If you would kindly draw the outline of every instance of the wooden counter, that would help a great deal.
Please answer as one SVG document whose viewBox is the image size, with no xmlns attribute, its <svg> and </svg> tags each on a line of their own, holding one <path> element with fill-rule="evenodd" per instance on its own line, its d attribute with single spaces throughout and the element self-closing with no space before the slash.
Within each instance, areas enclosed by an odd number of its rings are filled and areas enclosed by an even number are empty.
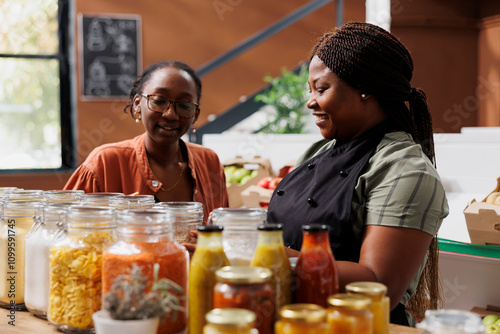
<svg viewBox="0 0 500 334">
<path fill-rule="evenodd" d="M 0 333 L 5 334 L 43 334 L 60 333 L 54 326 L 50 325 L 48 321 L 40 319 L 25 311 L 17 311 L 15 314 L 15 327 L 8 324 L 10 320 L 8 316 L 9 314 L 9 310 L 0 308 Z M 390 334 L 409 334 L 424 333 L 424 331 L 418 329 L 394 325 L 390 325 Z"/>
</svg>

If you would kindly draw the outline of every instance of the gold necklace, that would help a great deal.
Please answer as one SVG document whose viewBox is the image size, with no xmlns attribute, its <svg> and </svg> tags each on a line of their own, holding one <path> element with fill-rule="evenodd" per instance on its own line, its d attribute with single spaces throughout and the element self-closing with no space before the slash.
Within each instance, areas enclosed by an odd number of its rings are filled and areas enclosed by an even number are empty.
<svg viewBox="0 0 500 334">
<path fill-rule="evenodd" d="M 171 186 L 167 188 L 166 189 L 160 186 L 160 189 L 164 191 L 168 191 L 176 187 L 180 181 L 183 173 L 186 167 L 185 168 L 184 163 L 181 152 L 181 148 L 179 146 L 179 157 L 181 164 L 181 170 L 176 182 Z"/>
</svg>

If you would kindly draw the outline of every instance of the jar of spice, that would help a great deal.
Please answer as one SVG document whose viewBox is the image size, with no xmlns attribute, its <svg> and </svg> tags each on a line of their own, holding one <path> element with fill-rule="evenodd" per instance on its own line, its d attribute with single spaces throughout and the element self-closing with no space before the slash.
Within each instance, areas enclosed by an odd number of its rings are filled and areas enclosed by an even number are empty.
<svg viewBox="0 0 500 334">
<path fill-rule="evenodd" d="M 64 237 L 57 240 L 50 246 L 50 284 L 49 295 L 48 320 L 60 330 L 66 332 L 93 333 L 94 329 L 92 314 L 101 309 L 102 291 L 102 256 L 104 249 L 116 241 L 116 209 L 107 207 L 72 206 L 67 210 L 67 231 Z"/>
<path fill-rule="evenodd" d="M 355 334 L 373 334 L 373 315 L 369 310 L 371 303 L 370 299 L 362 296 L 343 293 L 328 297 L 327 321 L 330 326 L 332 333 Z"/>
<path fill-rule="evenodd" d="M 223 247 L 231 266 L 249 265 L 254 256 L 257 245 L 258 237 L 258 226 L 267 222 L 267 210 L 258 208 L 218 208 L 213 210 L 211 217 L 209 217 L 207 224 L 219 225 L 224 227 L 223 236 Z"/>
<path fill-rule="evenodd" d="M 258 330 L 253 326 L 256 319 L 256 314 L 249 310 L 238 308 L 230 308 L 218 309 L 220 308 L 209 311 L 205 316 L 207 324 L 203 327 L 203 334 L 259 334 Z"/>
<path fill-rule="evenodd" d="M 204 216 L 202 203 L 198 202 L 160 202 L 155 205 L 154 208 L 163 209 L 168 211 L 173 215 L 175 231 L 175 240 L 179 243 L 185 243 L 196 244 L 198 239 L 189 235 L 190 231 L 196 230 L 197 226 L 201 225 L 204 220 Z"/>
<path fill-rule="evenodd" d="M 44 198 L 45 202 L 50 203 L 57 203 L 61 202 L 65 203 L 72 202 L 79 202 L 85 193 L 83 190 L 52 190 L 48 191 L 44 191 Z"/>
<path fill-rule="evenodd" d="M 124 195 L 122 196 L 112 196 L 109 200 L 109 206 L 114 207 L 117 211 L 121 211 L 131 209 L 145 209 L 152 208 L 155 204 L 155 200 L 153 195 Z"/>
<path fill-rule="evenodd" d="M 330 331 L 330 327 L 325 321 L 326 312 L 325 308 L 315 304 L 293 304 L 289 305 L 286 305 L 279 310 L 280 318 L 275 324 L 275 334 L 321 334 L 338 333 L 336 332 Z"/>
<path fill-rule="evenodd" d="M 61 237 L 65 230 L 64 226 L 66 219 L 66 213 L 69 207 L 76 203 L 45 203 L 42 212 L 41 218 L 33 226 L 25 240 L 26 247 L 25 256 L 25 304 L 27 309 L 36 316 L 46 320 L 49 300 L 49 282 L 50 276 L 49 249 L 51 244 L 59 237 Z"/>
<path fill-rule="evenodd" d="M 185 330 L 187 323 L 187 304 L 189 256 L 185 248 L 174 241 L 172 221 L 172 216 L 162 210 L 150 209 L 137 209 L 133 210 L 124 210 L 118 214 L 118 241 L 106 249 L 103 255 L 103 279 L 102 290 L 105 295 L 111 288 L 115 279 L 128 270 L 132 269 L 134 263 L 142 268 L 142 273 L 149 278 L 148 285 L 152 286 L 154 281 L 154 269 L 155 265 L 159 266 L 157 279 L 168 279 L 180 286 L 182 292 L 172 292 L 182 310 L 175 310 L 168 314 L 160 322 L 158 333 L 169 334 L 179 333 Z"/>
<path fill-rule="evenodd" d="M 275 319 L 274 290 L 271 282 L 272 272 L 270 269 L 261 267 L 239 266 L 226 266 L 216 271 L 216 278 L 217 282 L 214 288 L 214 297 L 213 308 L 242 308 L 247 309 L 256 313 L 256 321 L 255 325 L 260 334 L 268 334 L 272 333 L 272 327 Z"/>
<path fill-rule="evenodd" d="M 0 204 L 0 260 L 0 278 L 0 307 L 18 310 L 25 310 L 25 240 L 34 223 L 40 219 L 43 202 L 34 200 L 4 199 Z"/>
<path fill-rule="evenodd" d="M 370 311 L 374 317 L 374 334 L 389 334 L 390 312 L 390 299 L 386 296 L 387 288 L 384 284 L 376 282 L 354 282 L 346 285 L 345 289 L 347 293 L 359 295 L 367 297 L 371 299 L 372 303 L 370 307 Z"/>
<path fill-rule="evenodd" d="M 87 193 L 83 195 L 81 201 L 83 205 L 92 206 L 109 206 L 109 202 L 111 198 L 118 196 L 126 196 L 122 193 L 116 192 L 99 192 L 97 193 Z"/>
</svg>

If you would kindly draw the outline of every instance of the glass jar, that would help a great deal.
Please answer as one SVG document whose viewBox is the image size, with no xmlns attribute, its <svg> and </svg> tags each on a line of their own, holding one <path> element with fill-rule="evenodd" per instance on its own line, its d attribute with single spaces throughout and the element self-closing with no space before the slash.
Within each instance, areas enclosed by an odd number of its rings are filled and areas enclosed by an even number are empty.
<svg viewBox="0 0 500 334">
<path fill-rule="evenodd" d="M 204 215 L 202 203 L 198 202 L 160 202 L 155 205 L 154 208 L 163 209 L 171 212 L 174 216 L 175 240 L 179 243 L 184 243 L 197 244 L 197 238 L 189 235 L 190 231 L 196 230 L 197 226 L 201 225 L 204 219 Z"/>
<path fill-rule="evenodd" d="M 83 190 L 52 190 L 48 191 L 44 191 L 44 198 L 45 202 L 52 203 L 57 203 L 61 202 L 65 203 L 72 202 L 79 202 L 85 193 Z"/>
<path fill-rule="evenodd" d="M 435 334 L 481 334 L 485 333 L 485 329 L 482 323 L 482 319 L 478 314 L 466 311 L 449 309 L 451 310 L 428 310 L 425 312 L 425 316 L 422 322 L 416 324 L 416 328 L 425 329 L 426 333 Z"/>
<path fill-rule="evenodd" d="M 143 274 L 150 279 L 145 283 L 152 287 L 154 280 L 154 266 L 158 267 L 157 279 L 168 279 L 179 285 L 182 291 L 172 291 L 183 310 L 175 310 L 160 321 L 158 333 L 169 334 L 179 333 L 185 330 L 187 323 L 187 301 L 189 256 L 185 248 L 174 241 L 174 233 L 172 223 L 173 217 L 163 210 L 147 209 L 122 210 L 118 215 L 118 241 L 104 251 L 103 258 L 103 280 L 102 288 L 103 294 L 109 292 L 116 278 L 137 264 L 142 270 Z"/>
<path fill-rule="evenodd" d="M 45 203 L 43 208 L 41 217 L 33 226 L 25 240 L 25 264 L 25 304 L 27 309 L 34 315 L 46 320 L 49 300 L 49 283 L 50 275 L 49 248 L 52 243 L 65 232 L 64 226 L 66 218 L 66 212 L 71 205 L 75 205 L 75 203 Z"/>
<path fill-rule="evenodd" d="M 310 224 L 302 226 L 303 234 L 303 240 L 299 257 L 295 268 L 296 286 L 294 293 L 294 303 L 311 303 L 326 307 L 328 297 L 338 292 L 338 273 L 336 263 L 330 247 L 329 238 L 329 225 Z"/>
<path fill-rule="evenodd" d="M 42 190 L 31 190 L 19 189 L 15 189 L 7 193 L 7 199 L 14 200 L 30 200 L 43 201 L 44 199 L 44 191 Z"/>
<path fill-rule="evenodd" d="M 218 226 L 208 225 L 206 226 L 198 226 L 198 243 L 190 263 L 189 284 L 189 330 L 190 334 L 202 334 L 205 323 L 205 314 L 213 308 L 213 294 L 215 282 L 215 271 L 230 264 L 223 250 L 222 243 L 222 236 L 223 226 Z"/>
<path fill-rule="evenodd" d="M 258 238 L 258 232 L 257 227 L 262 224 L 266 224 L 267 212 L 265 209 L 255 208 L 218 208 L 213 210 L 212 214 L 209 218 L 207 224 L 224 226 L 223 239 L 223 247 L 229 261 L 232 266 L 246 265 L 248 266 L 253 258 L 256 249 Z"/>
<path fill-rule="evenodd" d="M 259 334 L 258 330 L 254 326 L 256 316 L 255 312 L 249 310 L 238 308 L 226 308 L 222 309 L 214 309 L 208 312 L 205 317 L 207 323 L 203 328 L 202 334 Z M 190 327 L 190 334 L 192 333 Z"/>
<path fill-rule="evenodd" d="M 354 282 L 346 285 L 345 289 L 347 293 L 361 295 L 370 298 L 372 302 L 370 310 L 374 317 L 374 334 L 389 334 L 390 312 L 390 299 L 386 296 L 387 288 L 384 284 L 376 282 Z"/>
<path fill-rule="evenodd" d="M 94 329 L 92 314 L 101 309 L 102 289 L 102 256 L 104 249 L 116 240 L 116 212 L 115 208 L 105 207 L 73 206 L 67 210 L 67 230 L 65 236 L 55 241 L 50 247 L 50 278 L 48 320 L 60 330 L 66 332 L 93 333 Z"/>
<path fill-rule="evenodd" d="M 216 278 L 217 282 L 214 287 L 214 295 L 213 308 L 242 308 L 250 310 L 256 313 L 256 326 L 260 334 L 268 334 L 272 333 L 272 327 L 275 319 L 274 290 L 271 282 L 272 272 L 270 269 L 261 267 L 237 266 L 226 266 L 216 271 Z"/>
<path fill-rule="evenodd" d="M 355 334 L 373 334 L 373 315 L 369 310 L 372 300 L 364 296 L 341 293 L 329 297 L 328 300 L 327 321 L 330 326 L 332 333 Z"/>
<path fill-rule="evenodd" d="M 114 192 L 100 192 L 98 193 L 87 193 L 83 195 L 81 201 L 83 205 L 94 206 L 109 206 L 109 202 L 112 197 L 121 196 L 126 196 L 122 193 Z"/>
<path fill-rule="evenodd" d="M 33 224 L 40 219 L 41 212 L 43 205 L 42 201 L 26 200 L 4 199 L 0 204 L 0 278 L 0 306 L 6 308 L 17 310 L 26 310 L 24 302 L 25 294 L 25 238 L 31 229 Z"/>
<path fill-rule="evenodd" d="M 109 200 L 109 206 L 114 207 L 117 211 L 121 211 L 131 209 L 145 209 L 152 208 L 155 204 L 155 200 L 153 195 L 124 195 L 122 196 L 112 196 Z"/>
<path fill-rule="evenodd" d="M 20 189 L 21 188 L 13 187 L 0 187 L 0 195 L 2 198 L 5 194 L 6 195 L 14 190 Z"/>
<path fill-rule="evenodd" d="M 275 299 L 276 311 L 285 305 L 291 304 L 291 293 L 292 271 L 290 262 L 285 250 L 282 233 L 282 224 L 258 225 L 259 236 L 257 246 L 254 257 L 250 265 L 255 266 L 265 267 L 271 270 L 273 274 L 272 278 L 272 282 L 275 292 Z M 277 319 L 279 316 L 278 312 L 275 312 Z"/>
<path fill-rule="evenodd" d="M 290 304 L 282 307 L 279 312 L 281 318 L 275 324 L 275 334 L 321 334 L 338 333 L 336 332 L 331 332 L 329 326 L 325 321 L 326 312 L 325 308 L 315 304 Z"/>
</svg>

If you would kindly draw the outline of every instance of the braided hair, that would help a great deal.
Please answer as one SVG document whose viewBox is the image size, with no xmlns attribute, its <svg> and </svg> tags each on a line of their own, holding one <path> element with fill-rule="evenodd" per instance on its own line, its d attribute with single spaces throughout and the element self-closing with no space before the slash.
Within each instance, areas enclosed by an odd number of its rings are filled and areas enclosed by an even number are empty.
<svg viewBox="0 0 500 334">
<path fill-rule="evenodd" d="M 410 53 L 396 37 L 380 27 L 367 23 L 351 22 L 323 35 L 311 53 L 310 58 L 317 56 L 329 69 L 350 86 L 376 98 L 387 115 L 393 129 L 408 132 L 419 145 L 435 167 L 435 157 L 431 114 L 428 107 L 426 96 L 423 90 L 411 86 L 410 82 L 413 74 L 413 63 Z M 438 274 L 438 261 L 437 238 L 434 236 L 427 253 L 427 260 L 415 293 L 407 303 L 406 308 L 418 322 L 422 319 L 426 310 L 430 308 L 436 308 L 443 302 L 440 292 Z"/>
<path fill-rule="evenodd" d="M 184 71 L 190 75 L 194 82 L 196 87 L 197 93 L 197 103 L 199 103 L 201 98 L 202 85 L 201 81 L 199 77 L 193 69 L 189 66 L 179 61 L 162 61 L 151 65 L 145 69 L 143 73 L 133 82 L 133 86 L 129 95 L 130 101 L 124 108 L 125 113 L 129 112 L 134 119 L 133 108 L 133 100 L 136 95 L 142 93 L 142 89 L 145 83 L 149 80 L 151 76 L 156 70 L 170 67 L 178 69 Z"/>
<path fill-rule="evenodd" d="M 410 53 L 396 37 L 380 27 L 367 23 L 351 22 L 324 35 L 313 49 L 310 58 L 317 56 L 329 69 L 350 86 L 362 92 L 376 97 L 380 105 L 385 111 L 394 128 L 411 134 L 414 140 L 421 145 L 423 151 L 434 165 L 434 149 L 432 125 L 432 119 L 423 90 L 411 86 L 410 82 L 413 74 L 413 63 Z"/>
</svg>

